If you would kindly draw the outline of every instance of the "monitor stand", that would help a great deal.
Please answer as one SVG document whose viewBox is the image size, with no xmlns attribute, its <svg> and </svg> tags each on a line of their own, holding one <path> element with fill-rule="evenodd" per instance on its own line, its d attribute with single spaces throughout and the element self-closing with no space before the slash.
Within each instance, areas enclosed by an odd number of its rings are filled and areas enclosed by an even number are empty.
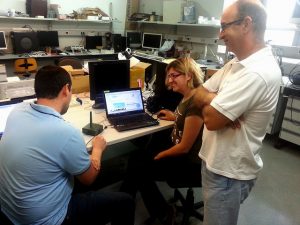
<svg viewBox="0 0 300 225">
<path fill-rule="evenodd" d="M 97 98 L 96 96 L 95 102 L 92 106 L 93 109 L 105 109 L 105 105 L 104 96 L 98 96 Z"/>
<path fill-rule="evenodd" d="M 100 102 L 97 103 L 96 101 L 92 106 L 93 109 L 105 109 L 105 104 Z"/>
</svg>

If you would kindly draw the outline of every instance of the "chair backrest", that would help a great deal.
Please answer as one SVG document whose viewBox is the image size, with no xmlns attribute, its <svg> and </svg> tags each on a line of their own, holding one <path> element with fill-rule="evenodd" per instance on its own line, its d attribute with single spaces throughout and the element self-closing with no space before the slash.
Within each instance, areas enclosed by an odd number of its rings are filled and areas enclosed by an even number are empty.
<svg viewBox="0 0 300 225">
<path fill-rule="evenodd" d="M 173 188 L 183 188 L 198 187 L 202 187 L 201 170 L 202 165 L 202 161 L 198 155 L 201 146 L 197 147 L 200 147 L 189 152 L 188 159 L 189 157 L 189 163 L 183 166 L 183 168 L 180 168 L 180 173 L 177 173 L 176 176 L 168 179 L 167 180 L 168 185 Z M 200 132 L 199 137 L 200 145 L 201 145 L 202 141 L 202 135 L 204 126 L 202 126 L 199 132 Z"/>
<path fill-rule="evenodd" d="M 14 63 L 15 72 L 18 73 L 37 72 L 37 63 L 35 58 L 24 58 L 22 59 L 16 59 Z"/>
<path fill-rule="evenodd" d="M 0 206 L 0 224 L 3 225 L 13 225 L 13 224 L 6 216 L 1 210 L 1 204 Z"/>
<path fill-rule="evenodd" d="M 202 187 L 201 170 L 201 164 L 194 164 L 194 163 L 188 167 L 190 168 L 184 171 L 186 171 L 186 174 L 176 176 L 176 178 L 168 179 L 167 180 L 168 185 L 173 188 L 181 188 L 198 187 Z"/>
<path fill-rule="evenodd" d="M 70 65 L 74 68 L 72 69 L 81 69 L 83 68 L 83 64 L 82 64 L 81 60 L 77 59 L 78 58 L 68 57 L 63 57 L 65 58 L 61 58 L 58 62 L 58 66 L 65 66 Z"/>
</svg>

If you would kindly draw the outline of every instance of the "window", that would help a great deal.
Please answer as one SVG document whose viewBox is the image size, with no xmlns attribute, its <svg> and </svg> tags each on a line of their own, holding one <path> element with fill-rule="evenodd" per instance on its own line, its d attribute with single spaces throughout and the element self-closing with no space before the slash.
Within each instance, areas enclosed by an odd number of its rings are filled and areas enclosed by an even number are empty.
<svg viewBox="0 0 300 225">
<path fill-rule="evenodd" d="M 276 1 L 272 0 L 268 0 L 266 3 L 266 9 L 268 14 L 267 29 L 265 36 L 265 41 L 270 41 L 271 44 L 281 45 L 285 45 L 292 46 L 295 34 L 295 26 L 289 22 L 293 12 L 296 0 L 281 1 L 277 0 Z"/>
</svg>

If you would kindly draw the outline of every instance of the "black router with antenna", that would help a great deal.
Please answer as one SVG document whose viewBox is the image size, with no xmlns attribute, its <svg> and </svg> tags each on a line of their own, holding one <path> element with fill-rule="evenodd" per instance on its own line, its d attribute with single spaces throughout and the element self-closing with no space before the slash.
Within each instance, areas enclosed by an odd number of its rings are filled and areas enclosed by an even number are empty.
<svg viewBox="0 0 300 225">
<path fill-rule="evenodd" d="M 95 136 L 97 135 L 103 131 L 103 126 L 99 124 L 93 123 L 92 120 L 92 111 L 90 111 L 90 123 L 85 126 L 82 128 L 82 132 L 87 135 Z"/>
</svg>

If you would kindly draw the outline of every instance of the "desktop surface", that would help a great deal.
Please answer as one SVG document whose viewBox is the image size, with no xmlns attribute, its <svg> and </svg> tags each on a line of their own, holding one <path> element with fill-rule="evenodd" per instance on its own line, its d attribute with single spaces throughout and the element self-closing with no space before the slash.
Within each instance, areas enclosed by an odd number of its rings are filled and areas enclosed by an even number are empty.
<svg viewBox="0 0 300 225">
<path fill-rule="evenodd" d="M 93 102 L 88 99 L 87 98 L 83 99 L 82 105 L 77 102 L 75 96 L 71 103 L 68 112 L 62 117 L 69 122 L 75 127 L 80 130 L 89 122 L 89 117 L 91 110 L 93 114 L 93 123 L 97 123 L 101 124 L 105 128 L 101 134 L 106 139 L 107 145 L 111 145 L 125 141 L 131 140 L 135 138 L 150 134 L 156 132 L 173 127 L 173 121 L 169 121 L 161 120 L 158 126 L 154 126 L 136 129 L 122 132 L 118 132 L 115 128 L 112 127 L 108 121 L 104 110 L 96 110 L 92 108 Z M 92 144 L 90 141 L 92 136 L 82 134 L 86 143 L 88 143 L 87 148 L 90 149 Z"/>
</svg>

